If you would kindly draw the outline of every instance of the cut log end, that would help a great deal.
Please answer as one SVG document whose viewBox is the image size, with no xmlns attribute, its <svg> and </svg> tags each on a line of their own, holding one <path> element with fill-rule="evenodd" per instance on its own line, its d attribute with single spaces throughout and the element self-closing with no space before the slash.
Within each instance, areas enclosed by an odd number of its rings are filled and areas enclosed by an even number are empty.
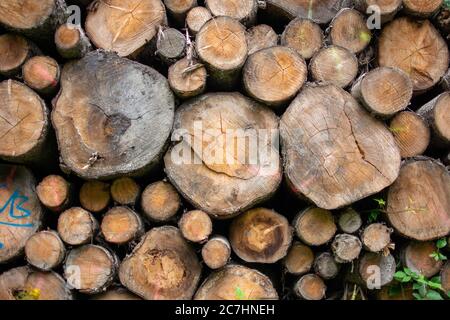
<svg viewBox="0 0 450 320">
<path fill-rule="evenodd" d="M 196 35 L 207 21 L 208 21 L 213 17 L 208 9 L 204 7 L 199 6 L 191 9 L 187 15 L 186 19 L 186 23 L 189 30 L 192 35 Z"/>
<path fill-rule="evenodd" d="M 411 15 L 423 18 L 429 17 L 430 16 L 437 12 L 443 3 L 443 0 L 429 0 L 425 1 L 417 0 L 403 0 L 403 7 L 406 12 Z"/>
<path fill-rule="evenodd" d="M 263 49 L 275 46 L 278 44 L 278 36 L 272 28 L 271 26 L 263 24 L 252 27 L 248 30 L 247 34 L 248 54 L 250 55 L 262 49 Z"/>
<path fill-rule="evenodd" d="M 168 75 L 169 84 L 171 88 L 177 96 L 183 99 L 191 98 L 201 94 L 206 90 L 207 74 L 206 68 L 201 64 L 194 60 L 190 60 L 187 58 L 183 58 L 174 64 L 169 68 Z"/>
<path fill-rule="evenodd" d="M 58 52 L 63 58 L 68 59 L 74 59 L 81 58 L 87 54 L 88 52 L 92 50 L 92 46 L 89 40 L 80 26 L 75 25 L 67 23 L 59 26 L 55 34 L 55 42 Z"/>
<path fill-rule="evenodd" d="M 324 299 L 326 292 L 326 286 L 322 279 L 318 276 L 313 274 L 308 274 L 301 277 L 296 283 L 294 287 L 294 291 L 297 296 L 302 299 L 307 300 L 320 300 Z"/>
<path fill-rule="evenodd" d="M 314 259 L 314 253 L 310 247 L 302 244 L 299 242 L 295 242 L 291 247 L 283 261 L 284 266 L 287 272 L 294 275 L 301 275 L 306 273 L 310 271 L 313 265 Z"/>
<path fill-rule="evenodd" d="M 189 211 L 183 214 L 178 224 L 180 230 L 182 234 L 187 240 L 198 243 L 203 243 L 207 241 L 212 231 L 212 223 L 211 219 L 208 214 L 202 211 L 198 210 L 192 210 L 194 211 Z"/>
<path fill-rule="evenodd" d="M 144 226 L 140 217 L 137 213 L 126 207 L 114 207 L 107 212 L 103 218 L 100 228 L 102 234 L 107 242 L 119 245 L 128 243 L 136 239 L 144 233 Z"/>
<path fill-rule="evenodd" d="M 90 243 L 93 239 L 98 228 L 98 224 L 92 214 L 81 208 L 75 207 L 65 211 L 59 216 L 58 221 L 57 229 L 59 234 L 64 242 L 70 245 L 80 245 Z"/>
<path fill-rule="evenodd" d="M 59 83 L 60 77 L 60 68 L 56 60 L 50 57 L 46 56 L 36 56 L 29 59 L 23 66 L 23 74 L 24 82 L 31 88 L 40 93 L 44 95 L 52 95 L 57 91 Z"/>
<path fill-rule="evenodd" d="M 111 199 L 110 190 L 110 185 L 107 183 L 99 181 L 86 181 L 82 186 L 80 190 L 79 197 L 80 202 L 83 208 L 91 212 L 97 213 L 102 211 L 106 209 Z"/>
<path fill-rule="evenodd" d="M 331 245 L 332 250 L 334 254 L 335 258 L 338 263 L 347 263 L 351 262 L 356 259 L 357 259 L 362 249 L 362 244 L 358 237 L 352 235 L 346 234 L 338 234 L 334 239 Z"/>
<path fill-rule="evenodd" d="M 162 29 L 158 35 L 156 47 L 157 47 L 156 53 L 160 58 L 163 62 L 169 65 L 172 64 L 183 57 L 185 55 L 186 45 L 186 38 L 181 32 L 176 29 L 172 28 L 168 28 L 166 29 Z"/>
<path fill-rule="evenodd" d="M 284 31 L 281 38 L 281 45 L 289 47 L 293 49 L 305 59 L 310 59 L 322 48 L 324 39 L 324 35 L 319 25 L 308 19 L 298 18 L 291 21 Z"/>
<path fill-rule="evenodd" d="M 391 238 L 390 236 L 393 230 L 392 230 L 385 225 L 381 223 L 375 223 L 366 227 L 363 232 L 361 238 L 363 244 L 366 249 L 371 252 L 379 252 L 384 251 L 388 247 L 391 242 Z"/>
<path fill-rule="evenodd" d="M 394 278 L 394 275 L 396 271 L 396 262 L 393 256 L 389 254 L 389 255 L 380 254 L 370 253 L 365 253 L 359 261 L 358 267 L 358 271 L 363 283 L 367 288 L 372 289 L 378 289 L 391 283 Z"/>
<path fill-rule="evenodd" d="M 314 272 L 318 275 L 323 279 L 327 280 L 336 278 L 338 276 L 340 269 L 340 265 L 336 262 L 334 257 L 332 253 L 327 252 L 323 252 L 316 257 L 314 261 Z"/>
<path fill-rule="evenodd" d="M 395 16 L 397 12 L 401 9 L 403 0 L 386 0 L 382 1 L 374 0 L 355 0 L 356 8 L 366 15 L 366 13 L 370 7 L 375 5 L 379 11 L 382 25 L 392 20 Z M 373 12 L 373 6 L 371 10 Z"/>
<path fill-rule="evenodd" d="M 163 222 L 172 219 L 177 213 L 181 205 L 181 199 L 175 188 L 170 183 L 163 181 L 158 181 L 147 186 L 142 195 L 141 200 L 141 206 L 147 218 L 152 221 Z"/>
<path fill-rule="evenodd" d="M 446 292 L 450 291 L 450 262 L 446 262 L 442 269 L 441 274 L 440 272 L 441 279 L 441 283 L 443 288 Z"/>
<path fill-rule="evenodd" d="M 197 0 L 164 0 L 164 4 L 169 14 L 174 20 L 178 25 L 182 25 L 184 22 L 186 18 L 187 13 L 193 8 L 197 6 Z"/>
<path fill-rule="evenodd" d="M 421 242 L 413 241 L 408 244 L 402 251 L 402 261 L 404 266 L 419 274 L 421 274 L 427 278 L 431 278 L 438 273 L 443 265 L 443 261 L 434 259 L 430 256 L 437 251 L 435 243 L 430 241 L 425 242 Z"/>
<path fill-rule="evenodd" d="M 351 208 L 346 209 L 340 213 L 338 220 L 338 225 L 340 230 L 345 233 L 352 234 L 356 233 L 361 227 L 363 223 L 361 216 L 358 212 Z"/>
<path fill-rule="evenodd" d="M 62 177 L 58 175 L 51 175 L 44 178 L 38 185 L 36 189 L 36 193 L 39 199 L 44 206 L 54 212 L 60 212 L 67 208 L 71 201 L 71 188 L 69 183 Z"/>
<path fill-rule="evenodd" d="M 123 177 L 115 180 L 111 185 L 110 193 L 113 201 L 121 205 L 127 205 L 134 206 L 136 203 L 140 195 L 140 186 L 136 182 L 136 181 L 131 178 L 127 177 Z"/>
<path fill-rule="evenodd" d="M 226 1 L 218 0 L 206 0 L 205 3 L 206 6 L 215 17 L 222 16 L 228 16 L 237 20 L 247 26 L 255 24 L 258 7 L 257 0 L 230 0 Z"/>
<path fill-rule="evenodd" d="M 231 254 L 231 246 L 228 240 L 221 236 L 213 236 L 202 248 L 201 254 L 204 262 L 210 269 L 218 269 L 224 267 L 228 262 L 230 258 Z"/>
<path fill-rule="evenodd" d="M 332 213 L 329 211 L 315 207 L 311 207 L 298 214 L 293 223 L 294 228 L 297 235 L 303 242 L 309 245 L 318 246 L 325 244 L 331 240 L 335 234 L 337 229 Z"/>
<path fill-rule="evenodd" d="M 417 110 L 417 113 L 425 119 L 432 130 L 432 145 L 438 148 L 443 149 L 450 147 L 450 91 L 446 91 L 438 96 L 434 99 Z"/>
<path fill-rule="evenodd" d="M 57 267 L 60 265 L 65 257 L 65 247 L 61 239 L 57 233 L 53 231 L 42 231 L 35 234 L 28 239 L 25 246 L 25 252 L 26 260 L 33 266 L 44 271 L 48 271 Z"/>
<path fill-rule="evenodd" d="M 0 74 L 6 76 L 11 77 L 16 75 L 20 73 L 23 65 L 30 56 L 31 54 L 31 49 L 28 41 L 23 37 L 18 35 L 12 34 L 4 34 L 0 36 L 0 55 L 3 59 L 0 59 Z"/>
</svg>

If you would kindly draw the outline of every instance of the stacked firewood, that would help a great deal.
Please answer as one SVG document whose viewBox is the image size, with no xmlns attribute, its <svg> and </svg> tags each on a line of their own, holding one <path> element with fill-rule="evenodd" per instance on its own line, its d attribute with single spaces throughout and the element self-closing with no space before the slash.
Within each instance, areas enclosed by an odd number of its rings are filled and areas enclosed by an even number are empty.
<svg viewBox="0 0 450 320">
<path fill-rule="evenodd" d="M 321 1 L 251 0 L 25 0 L 0 0 L 0 299 L 227 299 L 236 300 L 271 299 L 384 299 L 448 299 L 450 291 L 450 262 L 446 262 L 450 244 L 450 90 L 449 52 L 450 4 L 442 0 L 325 0 Z"/>
</svg>

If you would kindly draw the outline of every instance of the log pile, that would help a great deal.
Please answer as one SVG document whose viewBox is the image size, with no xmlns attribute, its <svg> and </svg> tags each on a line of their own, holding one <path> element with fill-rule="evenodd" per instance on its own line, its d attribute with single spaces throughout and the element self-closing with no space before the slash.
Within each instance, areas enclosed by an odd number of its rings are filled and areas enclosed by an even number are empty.
<svg viewBox="0 0 450 320">
<path fill-rule="evenodd" d="M 442 0 L 344 0 L 302 1 L 272 0 L 82 0 L 9 0 L 0 2 L 0 300 L 44 300 L 229 299 L 367 300 L 450 299 L 450 201 L 450 134 L 449 3 Z M 76 3 L 82 16 L 74 17 L 68 8 Z"/>
</svg>

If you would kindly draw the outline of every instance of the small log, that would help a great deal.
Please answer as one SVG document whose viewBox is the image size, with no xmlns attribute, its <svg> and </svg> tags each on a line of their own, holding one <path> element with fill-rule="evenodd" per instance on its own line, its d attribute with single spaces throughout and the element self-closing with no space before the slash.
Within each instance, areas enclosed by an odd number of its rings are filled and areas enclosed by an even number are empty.
<svg viewBox="0 0 450 320">
<path fill-rule="evenodd" d="M 341 212 L 339 216 L 337 224 L 338 224 L 340 230 L 345 233 L 352 234 L 356 233 L 361 227 L 363 223 L 361 216 L 358 212 L 350 207 Z"/>
<path fill-rule="evenodd" d="M 48 116 L 49 112 L 45 103 L 35 92 L 25 85 L 13 80 L 7 80 L 0 83 L 0 108 L 2 112 L 0 119 L 0 134 L 2 142 L 0 145 L 0 158 L 17 163 L 44 163 L 50 153 L 48 149 L 49 123 Z"/>
<path fill-rule="evenodd" d="M 186 19 L 186 24 L 190 33 L 190 34 L 195 35 L 200 31 L 204 24 L 212 18 L 212 16 L 209 10 L 204 7 L 199 6 L 191 9 L 188 13 Z"/>
<path fill-rule="evenodd" d="M 363 255 L 358 262 L 358 267 L 357 269 L 362 282 L 368 289 L 381 289 L 381 287 L 388 285 L 394 279 L 394 275 L 396 271 L 396 262 L 394 258 L 391 254 L 387 255 L 369 252 Z"/>
<path fill-rule="evenodd" d="M 205 91 L 207 80 L 207 72 L 204 66 L 194 60 L 189 60 L 188 58 L 184 58 L 170 66 L 168 73 L 168 78 L 170 87 L 179 98 L 184 99 L 192 98 L 201 94 Z"/>
<path fill-rule="evenodd" d="M 164 4 L 170 17 L 180 26 L 183 26 L 185 22 L 186 18 L 187 15 L 190 10 L 198 5 L 198 4 L 197 0 L 164 0 Z"/>
<path fill-rule="evenodd" d="M 89 244 L 72 250 L 70 251 L 64 264 L 64 276 L 68 284 L 81 293 L 90 294 L 95 294 L 104 291 L 113 281 L 117 273 L 119 261 L 115 255 L 106 249 L 100 246 Z"/>
<path fill-rule="evenodd" d="M 449 62 L 449 53 L 447 45 L 440 34 L 428 20 L 423 21 L 415 20 L 405 17 L 401 17 L 388 24 L 383 30 L 379 39 L 378 46 L 378 64 L 382 67 L 387 66 L 400 68 L 409 75 L 413 83 L 413 89 L 416 94 L 426 91 L 438 83 L 447 70 Z"/>
<path fill-rule="evenodd" d="M 412 271 L 421 274 L 427 278 L 430 278 L 437 274 L 441 269 L 444 263 L 440 260 L 436 260 L 430 256 L 432 254 L 437 251 L 435 243 L 431 241 L 424 242 L 412 241 L 401 251 L 401 257 L 403 266 L 408 268 Z"/>
<path fill-rule="evenodd" d="M 319 82 L 333 84 L 342 88 L 347 87 L 356 78 L 358 71 L 358 61 L 355 55 L 347 49 L 335 46 L 329 46 L 318 51 L 312 58 L 309 65 L 313 79 Z"/>
<path fill-rule="evenodd" d="M 358 258 L 362 248 L 362 244 L 358 237 L 352 235 L 346 234 L 338 234 L 334 239 L 331 246 L 336 262 L 341 263 L 348 263 Z"/>
<path fill-rule="evenodd" d="M 175 188 L 170 183 L 163 181 L 158 181 L 147 186 L 142 195 L 141 200 L 141 206 L 144 213 L 149 221 L 164 222 L 171 220 L 177 213 L 181 205 L 181 200 L 179 195 Z"/>
<path fill-rule="evenodd" d="M 423 154 L 429 146 L 431 137 L 430 129 L 426 121 L 420 116 L 414 112 L 409 111 L 405 111 L 397 114 L 392 120 L 390 124 L 390 129 L 394 136 L 394 138 L 400 150 L 401 157 L 406 158 L 418 156 Z"/>
<path fill-rule="evenodd" d="M 281 215 L 272 210 L 262 208 L 258 208 L 245 212 L 234 219 L 230 227 L 230 234 L 229 239 L 234 252 L 243 260 L 247 262 L 268 263 L 274 263 L 285 257 L 292 241 L 292 230 L 287 219 Z"/>
<path fill-rule="evenodd" d="M 23 66 L 22 71 L 24 81 L 29 87 L 33 89 L 40 94 L 44 96 L 50 96 L 56 93 L 59 85 L 60 75 L 60 68 L 56 60 L 50 57 L 46 56 L 34 56 L 27 61 Z"/>
<path fill-rule="evenodd" d="M 194 299 L 197 300 L 278 300 L 278 295 L 271 281 L 268 277 L 256 270 L 248 268 L 244 266 L 232 264 L 234 265 L 228 265 L 221 269 L 212 273 L 202 284 L 196 293 Z"/>
<path fill-rule="evenodd" d="M 432 141 L 434 145 L 443 148 L 450 147 L 450 91 L 447 91 L 438 96 L 434 99 L 420 108 L 417 113 L 425 119 L 432 130 Z"/>
<path fill-rule="evenodd" d="M 442 286 L 445 291 L 446 292 L 450 291 L 450 263 L 448 260 L 443 267 L 440 274 L 441 278 L 441 282 Z"/>
<path fill-rule="evenodd" d="M 277 107 L 287 103 L 294 98 L 307 79 L 307 67 L 305 62 L 296 51 L 288 47 L 276 46 L 261 50 L 251 55 L 248 59 L 243 70 L 243 82 L 245 90 L 249 95 L 257 100 L 270 106 Z"/>
<path fill-rule="evenodd" d="M 37 271 L 27 266 L 11 269 L 0 275 L 0 300 L 73 300 L 73 296 L 67 284 L 61 276 L 53 271 L 47 272 Z"/>
<path fill-rule="evenodd" d="M 184 238 L 192 242 L 203 243 L 207 241 L 212 232 L 212 228 L 213 228 L 211 219 L 208 214 L 202 211 L 198 210 L 192 210 L 184 213 L 178 223 L 179 228 Z"/>
<path fill-rule="evenodd" d="M 332 213 L 327 210 L 315 207 L 310 207 L 298 213 L 293 222 L 293 227 L 298 237 L 305 243 L 312 246 L 318 246 L 323 245 L 333 239 L 337 229 Z"/>
<path fill-rule="evenodd" d="M 283 261 L 283 265 L 288 273 L 299 276 L 304 274 L 310 271 L 313 265 L 314 259 L 314 253 L 310 247 L 302 244 L 299 242 L 294 242 Z"/>
<path fill-rule="evenodd" d="M 157 55 L 165 64 L 170 65 L 174 63 L 185 55 L 186 49 L 186 38 L 181 32 L 174 28 L 168 28 L 166 29 L 161 29 L 158 35 L 156 47 L 157 48 L 156 53 Z"/>
<path fill-rule="evenodd" d="M 92 300 L 110 300 L 114 301 L 135 300 L 142 300 L 141 298 L 128 291 L 127 289 L 122 288 L 119 288 L 115 289 L 109 289 L 103 293 L 98 294 L 92 297 Z"/>
<path fill-rule="evenodd" d="M 35 192 L 36 181 L 31 172 L 26 167 L 0 164 L 0 206 L 1 210 L 0 215 L 0 265 L 8 262 L 21 255 L 28 239 L 40 229 L 42 221 L 43 212 Z"/>
<path fill-rule="evenodd" d="M 394 231 L 388 227 L 384 224 L 380 223 L 373 223 L 366 227 L 362 233 L 361 240 L 366 250 L 377 253 L 377 252 L 381 252 L 388 248 L 391 243 L 391 233 Z"/>
<path fill-rule="evenodd" d="M 403 8 L 406 13 L 415 17 L 426 18 L 431 16 L 438 12 L 440 8 L 443 3 L 443 0 L 429 0 L 425 1 L 419 0 L 403 0 Z"/>
<path fill-rule="evenodd" d="M 166 12 L 165 7 L 161 0 L 133 0 L 129 1 L 115 0 L 106 1 L 97 1 L 88 8 L 88 13 L 85 26 L 87 34 L 95 46 L 108 51 L 116 52 L 119 56 L 124 57 L 135 54 L 143 48 L 145 44 L 154 38 L 157 33 L 159 27 L 167 22 Z"/>
<path fill-rule="evenodd" d="M 345 8 L 340 11 L 333 19 L 330 25 L 331 30 L 330 33 L 330 40 L 334 45 L 343 47 L 356 54 L 366 49 L 370 43 L 372 38 L 372 33 L 368 27 L 364 16 L 355 9 Z"/>
<path fill-rule="evenodd" d="M 182 195 L 197 208 L 219 218 L 230 218 L 255 206 L 271 196 L 279 186 L 281 179 L 281 169 L 278 152 L 274 146 L 279 121 L 271 110 L 237 93 L 210 93 L 191 100 L 178 108 L 172 140 L 174 144 L 164 157 L 166 174 Z"/>
<path fill-rule="evenodd" d="M 202 248 L 201 253 L 204 263 L 211 269 L 218 269 L 223 267 L 229 262 L 231 254 L 231 246 L 229 242 L 225 237 L 219 236 L 212 236 L 208 241 Z"/>
<path fill-rule="evenodd" d="M 316 257 L 314 261 L 314 272 L 318 275 L 323 279 L 327 280 L 336 278 L 339 273 L 340 269 L 340 265 L 336 262 L 334 257 L 332 253 L 327 252 L 323 252 Z"/>
<path fill-rule="evenodd" d="M 257 16 L 258 6 L 258 0 L 229 0 L 225 1 L 221 0 L 205 0 L 205 4 L 206 6 L 214 17 L 224 16 L 228 16 L 237 20 L 247 27 L 255 24 Z"/>
<path fill-rule="evenodd" d="M 62 176 L 56 175 L 49 175 L 44 178 L 36 187 L 36 193 L 41 203 L 48 209 L 54 212 L 61 212 L 68 208 L 71 203 L 73 199 L 72 195 L 73 191 L 71 186 Z"/>
<path fill-rule="evenodd" d="M 112 198 L 114 202 L 120 205 L 125 205 L 134 206 L 138 200 L 141 190 L 139 185 L 132 178 L 126 177 L 122 177 L 113 181 L 111 185 L 110 192 Z"/>
<path fill-rule="evenodd" d="M 55 33 L 55 42 L 58 52 L 63 58 L 68 59 L 78 59 L 84 57 L 88 52 L 92 51 L 92 46 L 88 37 L 86 36 L 84 30 L 80 27 L 82 26 L 66 23 L 59 26 Z"/>
<path fill-rule="evenodd" d="M 96 213 L 100 212 L 106 209 L 109 204 L 111 199 L 110 190 L 110 185 L 107 183 L 99 181 L 86 181 L 80 189 L 79 198 L 81 204 L 83 208 L 91 212 Z"/>
<path fill-rule="evenodd" d="M 296 18 L 287 25 L 281 37 L 281 45 L 289 47 L 297 51 L 297 53 L 305 59 L 310 59 L 322 48 L 324 41 L 324 34 L 319 25 L 308 19 Z"/>
<path fill-rule="evenodd" d="M 237 84 L 241 70 L 247 58 L 248 52 L 244 26 L 235 19 L 224 16 L 220 16 L 207 21 L 196 35 L 196 48 L 198 56 L 205 64 L 208 70 L 209 78 L 213 87 L 224 89 L 230 89 Z"/>
<path fill-rule="evenodd" d="M 325 298 L 326 291 L 327 287 L 323 281 L 320 277 L 314 274 L 306 274 L 299 279 L 295 284 L 294 289 L 295 294 L 301 299 L 306 300 L 321 300 Z"/>
<path fill-rule="evenodd" d="M 382 190 L 393 183 L 398 176 L 401 158 L 398 148 L 391 133 L 384 124 L 370 116 L 355 100 L 350 94 L 341 89 L 334 86 L 306 86 L 283 115 L 280 125 L 280 131 L 282 146 L 285 162 L 285 174 L 289 183 L 295 193 L 312 201 L 319 207 L 330 210 L 345 207 L 357 201 Z"/>
<path fill-rule="evenodd" d="M 157 164 L 165 148 L 172 126 L 174 111 L 174 99 L 166 79 L 150 67 L 121 58 L 114 54 L 100 51 L 89 52 L 83 59 L 66 64 L 62 72 L 60 93 L 53 103 L 52 120 L 56 133 L 64 171 L 72 171 L 86 180 L 105 179 L 113 179 L 119 176 L 142 175 L 153 169 Z M 151 12 L 158 11 L 155 7 Z"/>
<path fill-rule="evenodd" d="M 384 0 L 383 2 L 376 0 L 355 0 L 355 8 L 363 13 L 368 14 L 372 14 L 375 12 L 379 11 L 380 16 L 382 25 L 392 20 L 395 16 L 402 6 L 402 0 Z M 370 7 L 375 6 L 377 7 Z"/>
<path fill-rule="evenodd" d="M 372 70 L 358 79 L 353 85 L 351 91 L 352 95 L 361 102 L 364 107 L 370 112 L 375 115 L 382 118 L 388 118 L 392 117 L 398 112 L 406 109 L 410 102 L 413 95 L 413 85 L 408 75 L 401 70 L 396 68 L 384 67 L 380 67 Z"/>
<path fill-rule="evenodd" d="M 247 31 L 247 36 L 248 54 L 251 55 L 259 50 L 269 48 L 278 45 L 278 37 L 277 33 L 273 30 L 271 26 L 263 24 L 254 26 Z"/>
<path fill-rule="evenodd" d="M 70 245 L 75 246 L 90 243 L 92 242 L 98 229 L 98 223 L 91 213 L 79 207 L 75 207 L 65 211 L 60 215 L 58 219 L 57 230 L 62 240 L 66 243 Z"/>
<path fill-rule="evenodd" d="M 102 234 L 106 241 L 110 243 L 120 245 L 125 244 L 137 239 L 144 234 L 144 225 L 139 215 L 132 210 L 126 207 L 114 207 L 107 212 L 103 218 L 100 228 Z"/>
<path fill-rule="evenodd" d="M 399 177 L 389 189 L 387 201 L 387 216 L 390 223 L 396 231 L 406 237 L 421 241 L 426 241 L 440 238 L 449 234 L 450 230 L 450 174 L 443 165 L 438 162 L 428 158 L 408 160 L 401 168 Z"/>
<path fill-rule="evenodd" d="M 48 271 L 57 267 L 61 264 L 65 257 L 66 251 L 64 244 L 57 232 L 49 230 L 50 231 L 41 231 L 31 236 L 26 243 L 25 248 L 25 256 L 28 263 L 33 266 L 43 271 Z"/>
<path fill-rule="evenodd" d="M 201 266 L 194 251 L 182 236 L 180 232 L 177 228 L 168 226 L 158 228 L 154 228 L 146 234 L 140 243 L 136 246 L 131 255 L 127 256 L 123 261 L 120 267 L 119 275 L 121 283 L 131 291 L 145 299 L 152 300 L 182 300 L 191 299 L 200 280 Z"/>
<path fill-rule="evenodd" d="M 20 75 L 22 67 L 27 60 L 33 56 L 39 53 L 39 49 L 36 48 L 35 45 L 25 38 L 19 35 L 6 33 L 0 36 L 0 57 L 3 57 L 0 60 L 0 75 L 7 77 L 12 77 Z"/>
<path fill-rule="evenodd" d="M 27 37 L 37 40 L 44 40 L 48 41 L 53 35 L 56 29 L 59 25 L 64 23 L 68 16 L 67 6 L 64 0 L 41 0 L 38 5 L 35 1 L 10 0 L 4 1 L 0 4 L 0 24 L 2 24 L 8 29 L 14 32 L 23 34 Z"/>
</svg>

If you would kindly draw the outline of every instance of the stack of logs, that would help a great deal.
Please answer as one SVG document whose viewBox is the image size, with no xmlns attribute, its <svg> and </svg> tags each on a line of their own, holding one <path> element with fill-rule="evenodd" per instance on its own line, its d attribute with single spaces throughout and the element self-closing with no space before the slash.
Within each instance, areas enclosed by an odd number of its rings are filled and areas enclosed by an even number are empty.
<svg viewBox="0 0 450 320">
<path fill-rule="evenodd" d="M 440 274 L 442 297 L 450 290 L 450 262 L 445 262 L 445 249 L 435 243 L 450 238 L 450 103 L 449 41 L 450 9 L 443 0 L 325 0 L 321 1 L 193 0 L 9 0 L 0 2 L 0 299 L 281 299 L 413 299 L 416 288 L 408 281 L 401 292 L 390 290 L 399 284 L 394 273 L 405 268 L 430 279 Z M 243 134 L 228 140 L 229 130 Z"/>
</svg>

